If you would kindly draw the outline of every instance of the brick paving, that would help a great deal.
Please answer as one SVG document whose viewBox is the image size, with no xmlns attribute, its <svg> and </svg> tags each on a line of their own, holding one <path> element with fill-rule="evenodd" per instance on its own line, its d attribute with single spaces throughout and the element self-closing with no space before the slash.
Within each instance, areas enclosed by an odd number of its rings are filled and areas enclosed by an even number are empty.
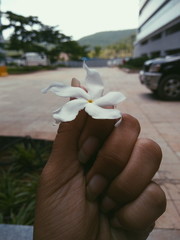
<svg viewBox="0 0 180 240">
<path fill-rule="evenodd" d="M 180 111 L 179 102 L 166 102 L 155 99 L 148 89 L 140 84 L 136 73 L 128 74 L 116 68 L 99 68 L 98 70 L 101 74 L 104 80 L 107 91 L 112 90 L 117 90 L 121 91 L 127 96 L 127 100 L 119 106 L 122 112 L 126 112 L 136 117 L 139 121 L 141 125 L 141 137 L 147 137 L 153 139 L 160 144 L 163 152 L 163 160 L 160 168 L 158 172 L 154 177 L 155 181 L 159 183 L 165 192 L 168 200 L 166 212 L 159 219 L 156 224 L 156 228 L 148 239 L 153 240 L 167 239 L 174 240 L 180 239 Z M 7 136 L 30 136 L 34 138 L 45 139 L 54 139 L 57 128 L 57 126 L 53 126 L 53 121 L 50 113 L 66 101 L 50 93 L 46 95 L 41 94 L 40 90 L 53 82 L 61 81 L 69 84 L 72 77 L 75 77 L 82 81 L 85 75 L 84 70 L 80 68 L 72 69 L 63 68 L 55 71 L 40 72 L 31 74 L 18 75 L 18 76 L 13 75 L 6 77 L 0 77 L 0 135 Z"/>
</svg>

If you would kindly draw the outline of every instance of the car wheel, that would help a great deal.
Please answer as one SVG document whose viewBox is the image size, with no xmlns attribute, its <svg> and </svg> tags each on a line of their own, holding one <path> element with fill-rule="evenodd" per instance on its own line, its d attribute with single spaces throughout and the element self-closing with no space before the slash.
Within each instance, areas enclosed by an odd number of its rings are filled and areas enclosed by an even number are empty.
<svg viewBox="0 0 180 240">
<path fill-rule="evenodd" d="M 161 80 L 161 81 L 158 88 L 158 95 L 161 99 L 166 100 L 180 100 L 180 76 L 178 75 L 169 75 L 165 77 Z"/>
</svg>

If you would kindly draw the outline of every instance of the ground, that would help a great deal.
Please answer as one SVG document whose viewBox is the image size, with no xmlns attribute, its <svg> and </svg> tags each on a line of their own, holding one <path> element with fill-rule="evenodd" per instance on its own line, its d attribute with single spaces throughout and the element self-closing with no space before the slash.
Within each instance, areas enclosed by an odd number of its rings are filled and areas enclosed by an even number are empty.
<svg viewBox="0 0 180 240">
<path fill-rule="evenodd" d="M 163 152 L 163 160 L 160 169 L 153 179 L 161 185 L 165 192 L 168 199 L 167 210 L 156 223 L 156 229 L 148 240 L 167 239 L 176 240 L 180 238 L 180 151 L 180 111 L 179 102 L 166 102 L 156 99 L 145 86 L 140 84 L 137 73 L 131 74 L 126 73 L 117 68 L 98 68 L 98 70 L 104 80 L 106 91 L 114 90 L 123 92 L 127 98 L 123 103 L 119 104 L 118 108 L 123 112 L 127 112 L 137 118 L 141 125 L 141 137 L 147 137 L 152 139 L 159 143 Z M 0 121 L 0 135 L 7 136 L 30 136 L 34 138 L 47 139 L 53 140 L 58 126 L 53 126 L 53 120 L 51 115 L 52 111 L 61 106 L 66 100 L 50 93 L 45 95 L 40 92 L 42 88 L 46 87 L 51 83 L 60 81 L 65 83 L 70 84 L 71 78 L 75 77 L 82 81 L 85 77 L 85 71 L 81 68 L 62 68 L 55 71 L 47 71 L 30 74 L 18 75 L 13 75 L 0 78 L 0 110 L 1 114 Z"/>
</svg>

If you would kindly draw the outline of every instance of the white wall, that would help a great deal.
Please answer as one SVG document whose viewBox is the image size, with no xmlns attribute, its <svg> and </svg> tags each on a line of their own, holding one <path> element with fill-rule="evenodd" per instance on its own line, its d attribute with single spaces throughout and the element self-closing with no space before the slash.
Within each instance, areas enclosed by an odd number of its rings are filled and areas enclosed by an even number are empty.
<svg viewBox="0 0 180 240">
<path fill-rule="evenodd" d="M 152 14 L 153 13 L 167 0 L 150 0 L 142 11 L 140 16 L 139 19 L 139 26 L 141 26 Z"/>
<path fill-rule="evenodd" d="M 169 2 L 146 23 L 144 24 L 140 30 L 140 31 L 137 36 L 137 41 L 138 41 L 144 38 L 150 34 L 154 32 L 168 23 L 172 21 L 178 17 L 179 15 L 180 17 L 180 0 L 172 0 Z M 148 4 L 156 2 L 157 3 L 164 1 L 165 0 L 151 0 L 147 5 L 147 10 L 148 8 Z M 146 13 L 146 18 L 148 14 L 144 9 L 145 12 L 143 17 L 145 20 L 145 15 Z M 153 10 L 153 5 L 151 5 L 151 6 Z M 141 17 L 140 18 L 141 20 Z"/>
</svg>

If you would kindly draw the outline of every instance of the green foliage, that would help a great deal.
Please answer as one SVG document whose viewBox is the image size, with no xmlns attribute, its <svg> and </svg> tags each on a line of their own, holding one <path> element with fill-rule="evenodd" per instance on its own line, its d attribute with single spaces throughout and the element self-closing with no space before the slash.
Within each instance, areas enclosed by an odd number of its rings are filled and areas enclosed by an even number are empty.
<svg viewBox="0 0 180 240">
<path fill-rule="evenodd" d="M 29 73 L 38 71 L 43 70 L 53 70 L 57 68 L 57 66 L 8 66 L 7 70 L 9 74 L 18 74 Z"/>
<path fill-rule="evenodd" d="M 19 224 L 28 225 L 33 224 L 34 217 L 35 201 L 35 195 L 39 176 L 37 175 L 36 177 L 32 175 L 26 175 L 26 179 L 21 179 L 14 174 L 15 173 L 11 171 L 7 171 L 5 172 L 1 171 L 0 184 L 0 208 L 1 214 L 0 223 Z"/>
<path fill-rule="evenodd" d="M 9 11 L 8 10 L 5 14 L 6 19 L 9 21 L 9 24 L 5 25 L 2 26 L 3 30 L 7 29 L 9 28 L 13 30 L 13 32 L 10 37 L 10 40 L 8 45 L 8 49 L 14 49 L 19 50 L 23 49 L 24 51 L 28 51 L 32 50 L 35 45 L 34 43 L 36 36 L 37 28 L 39 28 L 43 25 L 42 24 L 38 19 L 38 18 L 33 16 L 25 17 L 14 13 Z"/>
<path fill-rule="evenodd" d="M 101 32 L 95 33 L 95 34 L 84 37 L 79 40 L 78 41 L 81 46 L 89 46 L 89 49 L 92 50 L 95 48 L 93 47 L 99 46 L 103 48 L 108 46 L 111 45 L 115 44 L 124 40 L 125 39 L 129 38 L 131 35 L 135 35 L 136 33 L 136 29 L 131 29 L 127 30 L 111 31 Z"/>
<path fill-rule="evenodd" d="M 18 22 L 22 24 L 23 25 L 28 25 L 33 26 L 35 24 L 41 24 L 41 23 L 38 19 L 37 17 L 32 16 L 26 17 L 19 15 L 16 14 L 10 11 L 8 11 L 5 13 L 7 18 L 9 21 L 11 26 L 15 26 L 15 27 L 19 25 L 17 24 Z"/>
<path fill-rule="evenodd" d="M 126 64 L 122 67 L 132 68 L 136 69 L 140 69 L 142 68 L 145 61 L 149 59 L 148 57 L 144 56 L 145 57 L 133 58 L 126 62 Z"/>
<path fill-rule="evenodd" d="M 96 58 L 101 57 L 102 48 L 99 46 L 94 47 L 94 51 L 93 49 L 89 54 L 89 57 Z"/>
<path fill-rule="evenodd" d="M 59 31 L 56 26 L 51 26 L 45 25 L 39 21 L 37 17 L 33 16 L 26 17 L 7 11 L 4 15 L 9 24 L 3 25 L 1 30 L 5 30 L 9 28 L 13 30 L 13 31 L 7 44 L 6 45 L 7 50 L 23 50 L 23 52 L 36 52 L 45 53 L 49 59 L 52 63 L 56 61 L 60 53 L 67 51 L 73 59 L 81 58 L 81 57 L 85 56 L 86 52 L 85 47 L 81 47 L 77 42 L 71 40 L 71 37 L 67 36 Z"/>
<path fill-rule="evenodd" d="M 25 147 L 24 144 L 18 144 L 12 152 L 12 157 L 13 161 L 12 165 L 13 171 L 14 171 L 19 174 L 30 173 L 36 171 L 44 166 L 43 162 L 41 159 L 41 154 L 35 149 L 30 146 L 30 145 Z M 35 147 L 38 149 L 38 146 Z"/>
<path fill-rule="evenodd" d="M 10 139 L 1 138 L 0 143 L 3 142 L 1 151 L 0 160 L 0 223 L 31 225 L 33 224 L 34 218 L 35 202 L 37 186 L 40 173 L 45 163 L 48 158 L 52 144 L 51 142 L 34 140 L 30 139 L 16 139 L 13 141 L 9 138 Z"/>
<path fill-rule="evenodd" d="M 114 44 L 109 45 L 103 48 L 99 47 L 100 46 L 94 47 L 94 49 L 89 54 L 90 57 L 97 57 L 109 59 L 110 58 L 120 58 L 131 57 L 133 54 L 133 44 L 135 39 L 135 35 L 131 35 L 126 38 L 127 39 L 122 39 Z"/>
<path fill-rule="evenodd" d="M 4 62 L 3 63 L 5 62 L 5 55 L 4 54 L 0 52 L 0 63 Z"/>
</svg>

